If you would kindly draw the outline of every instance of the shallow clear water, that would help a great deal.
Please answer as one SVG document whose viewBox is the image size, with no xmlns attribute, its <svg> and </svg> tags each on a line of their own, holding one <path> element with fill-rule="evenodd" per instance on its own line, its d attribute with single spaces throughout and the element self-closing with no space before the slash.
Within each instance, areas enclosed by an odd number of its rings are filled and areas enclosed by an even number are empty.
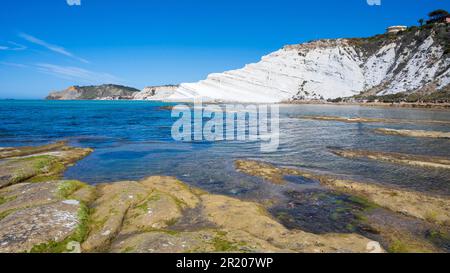
<svg viewBox="0 0 450 273">
<path fill-rule="evenodd" d="M 336 122 L 301 120 L 298 116 L 317 115 L 355 117 L 398 118 L 412 120 L 439 120 L 450 121 L 450 111 L 383 108 L 372 108 L 352 106 L 286 105 L 280 107 L 280 148 L 274 153 L 261 153 L 259 142 L 206 142 L 182 143 L 173 141 L 170 134 L 173 121 L 170 111 L 159 109 L 165 104 L 152 102 L 108 101 L 0 101 L 0 146 L 38 145 L 59 140 L 69 140 L 72 145 L 95 148 L 94 153 L 67 170 L 64 177 L 77 179 L 91 183 L 97 183 L 124 180 L 134 180 L 153 175 L 165 175 L 176 176 L 191 184 L 212 192 L 251 198 L 269 198 L 278 196 L 281 187 L 262 182 L 258 179 L 234 171 L 233 161 L 237 159 L 257 159 L 283 166 L 299 167 L 365 181 L 374 181 L 449 196 L 450 192 L 450 171 L 414 168 L 367 160 L 354 160 L 337 157 L 328 151 L 327 147 L 338 147 L 429 155 L 450 156 L 450 140 L 409 138 L 374 134 L 371 130 L 375 128 L 416 129 L 444 131 L 450 131 L 450 124 L 407 123 L 403 124 L 351 124 Z M 287 177 L 294 189 L 317 187 L 310 181 Z"/>
</svg>

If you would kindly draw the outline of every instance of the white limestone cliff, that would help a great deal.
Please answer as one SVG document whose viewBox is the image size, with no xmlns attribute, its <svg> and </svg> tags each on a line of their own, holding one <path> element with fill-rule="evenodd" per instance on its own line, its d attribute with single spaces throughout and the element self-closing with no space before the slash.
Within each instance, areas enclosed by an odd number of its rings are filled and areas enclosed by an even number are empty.
<svg viewBox="0 0 450 273">
<path fill-rule="evenodd" d="M 179 87 L 145 97 L 149 99 L 171 101 L 188 101 L 198 97 L 208 101 L 247 102 L 270 103 L 293 100 L 324 99 L 332 99 L 340 97 L 348 97 L 366 92 L 376 95 L 394 94 L 401 92 L 413 92 L 430 87 L 436 92 L 450 84 L 450 55 L 448 51 L 448 40 L 442 40 L 442 36 L 448 35 L 448 31 L 436 27 L 431 29 L 413 29 L 398 35 L 381 35 L 365 39 L 351 39 L 321 40 L 304 44 L 287 46 L 262 58 L 260 62 L 247 65 L 241 69 L 211 74 L 204 80 L 194 83 L 183 83 Z"/>
<path fill-rule="evenodd" d="M 179 86 L 180 85 L 165 85 L 161 86 L 153 86 L 145 87 L 142 91 L 135 94 L 134 93 L 133 99 L 136 100 L 160 100 L 165 98 L 169 96 L 175 92 Z"/>
</svg>

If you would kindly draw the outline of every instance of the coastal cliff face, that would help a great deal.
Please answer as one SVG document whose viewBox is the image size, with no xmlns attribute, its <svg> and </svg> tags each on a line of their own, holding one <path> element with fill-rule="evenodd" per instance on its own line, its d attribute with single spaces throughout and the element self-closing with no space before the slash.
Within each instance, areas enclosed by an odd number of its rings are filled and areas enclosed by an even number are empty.
<svg viewBox="0 0 450 273">
<path fill-rule="evenodd" d="M 363 94 L 379 96 L 404 92 L 410 93 L 417 92 L 438 92 L 448 88 L 450 81 L 450 34 L 448 25 L 441 24 L 418 28 L 414 27 L 395 35 L 384 34 L 368 38 L 354 39 L 320 40 L 304 44 L 287 46 L 262 58 L 260 62 L 247 65 L 243 68 L 222 73 L 209 75 L 207 79 L 196 83 L 184 83 L 172 94 L 164 99 L 170 101 L 182 101 L 197 98 L 212 101 L 273 102 L 299 100 L 332 99 Z"/>
<path fill-rule="evenodd" d="M 180 85 L 172 85 L 152 86 L 146 87 L 142 90 L 124 86 L 116 85 L 101 85 L 99 86 L 74 86 L 70 87 L 65 90 L 51 93 L 47 96 L 46 100 L 161 100 L 173 94 Z"/>
<path fill-rule="evenodd" d="M 78 86 L 74 86 L 70 87 L 65 90 L 57 92 L 50 93 L 46 99 L 51 100 L 80 100 L 111 99 L 109 100 L 118 99 L 132 99 L 135 92 L 136 94 L 140 90 L 129 87 L 117 85 L 110 85 L 92 86 L 86 86 L 82 87 Z"/>
<path fill-rule="evenodd" d="M 162 86 L 152 86 L 146 87 L 140 92 L 135 94 L 133 97 L 134 100 L 157 100 L 162 99 L 168 96 L 169 96 L 179 88 L 179 85 L 164 85 Z"/>
<path fill-rule="evenodd" d="M 443 95 L 447 101 L 450 94 L 450 24 L 436 24 L 422 27 L 412 27 L 397 34 L 384 34 L 366 38 L 320 40 L 298 45 L 289 45 L 262 58 L 260 62 L 247 65 L 241 69 L 211 74 L 204 80 L 194 83 L 184 83 L 180 85 L 171 85 L 146 87 L 141 91 L 128 87 L 109 85 L 82 87 L 74 86 L 60 92 L 51 93 L 47 98 L 56 100 L 97 99 L 109 100 L 118 99 L 171 101 L 188 101 L 199 98 L 211 102 L 246 102 L 269 103 L 310 100 L 327 100 L 339 98 L 384 96 L 396 94 L 428 96 Z"/>
</svg>

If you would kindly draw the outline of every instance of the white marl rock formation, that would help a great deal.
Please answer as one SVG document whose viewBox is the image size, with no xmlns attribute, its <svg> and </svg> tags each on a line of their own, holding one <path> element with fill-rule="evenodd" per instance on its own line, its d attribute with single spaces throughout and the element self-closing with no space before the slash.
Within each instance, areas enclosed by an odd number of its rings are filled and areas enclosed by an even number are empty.
<svg viewBox="0 0 450 273">
<path fill-rule="evenodd" d="M 270 103 L 293 100 L 328 99 L 353 96 L 363 92 L 374 95 L 381 95 L 428 90 L 438 92 L 450 84 L 450 58 L 449 45 L 450 35 L 445 25 L 438 25 L 431 28 L 413 28 L 396 35 L 379 35 L 371 38 L 353 39 L 321 40 L 303 44 L 287 46 L 262 58 L 260 62 L 247 65 L 243 68 L 222 73 L 211 74 L 204 80 L 194 83 L 183 83 L 179 87 L 159 92 L 151 96 L 143 96 L 147 99 L 171 101 L 188 101 L 198 97 L 208 101 L 249 102 Z M 134 98 L 142 99 L 141 92 Z"/>
<path fill-rule="evenodd" d="M 163 85 L 161 86 L 153 86 L 145 87 L 142 91 L 137 93 L 133 96 L 134 100 L 158 100 L 166 98 L 166 97 L 171 95 L 180 86 L 178 85 Z"/>
</svg>

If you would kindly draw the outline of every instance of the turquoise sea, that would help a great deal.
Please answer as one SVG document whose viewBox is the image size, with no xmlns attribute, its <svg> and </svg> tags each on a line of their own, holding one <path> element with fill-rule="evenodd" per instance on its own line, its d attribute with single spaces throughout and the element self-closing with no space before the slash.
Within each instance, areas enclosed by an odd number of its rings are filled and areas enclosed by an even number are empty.
<svg viewBox="0 0 450 273">
<path fill-rule="evenodd" d="M 238 159 L 252 159 L 268 162 L 277 165 L 304 169 L 370 183 L 380 183 L 448 197 L 450 193 L 450 172 L 445 170 L 417 168 L 363 159 L 345 159 L 330 153 L 329 148 L 334 147 L 450 157 L 450 140 L 377 135 L 372 129 L 379 128 L 450 131 L 450 123 L 426 123 L 419 120 L 433 120 L 450 121 L 450 111 L 386 108 L 372 108 L 355 106 L 305 105 L 280 105 L 280 144 L 278 150 L 268 153 L 261 152 L 260 143 L 231 141 L 211 142 L 202 141 L 190 142 L 177 142 L 171 138 L 171 128 L 175 119 L 171 117 L 171 111 L 161 107 L 171 105 L 157 102 L 115 101 L 27 101 L 5 100 L 0 102 L 0 146 L 27 146 L 44 144 L 66 139 L 71 145 L 94 148 L 94 152 L 67 170 L 64 175 L 66 179 L 76 179 L 92 184 L 139 179 L 154 175 L 175 176 L 191 185 L 211 192 L 259 202 L 277 202 L 268 210 L 286 226 L 316 233 L 339 232 L 357 232 L 379 241 L 379 236 L 366 231 L 364 227 L 352 225 L 362 207 L 350 197 L 323 188 L 318 182 L 298 177 L 286 177 L 287 185 L 275 185 L 261 179 L 236 172 L 233 162 Z M 332 121 L 319 121 L 300 119 L 299 116 L 321 116 L 366 117 L 409 120 L 409 123 L 344 123 Z M 422 225 L 411 219 L 395 218 L 382 211 L 378 211 L 391 222 L 397 219 L 400 226 L 407 224 L 412 231 Z M 450 243 L 446 241 L 438 245 L 450 250 Z"/>
<path fill-rule="evenodd" d="M 167 104 L 156 102 L 119 101 L 80 101 L 2 100 L 0 104 L 0 146 L 15 146 L 38 145 L 66 139 L 73 145 L 94 148 L 95 152 L 66 171 L 65 176 L 92 183 L 139 179 L 151 175 L 165 175 L 176 176 L 187 182 L 213 192 L 232 195 L 254 194 L 264 190 L 255 179 L 238 173 L 234 170 L 233 161 L 237 159 L 257 159 L 283 166 L 301 167 L 321 172 L 330 173 L 365 181 L 370 180 L 450 196 L 450 173 L 440 170 L 420 169 L 366 160 L 351 160 L 338 157 L 330 153 L 327 148 L 334 147 L 375 150 L 427 155 L 450 156 L 450 141 L 443 139 L 420 139 L 378 135 L 370 131 L 375 128 L 416 129 L 450 131 L 450 124 L 427 124 L 423 123 L 393 124 L 353 124 L 298 119 L 298 116 L 317 115 L 355 117 L 398 118 L 412 120 L 439 120 L 450 121 L 450 112 L 446 111 L 387 108 L 372 108 L 356 106 L 296 105 L 281 105 L 280 110 L 280 145 L 278 151 L 271 153 L 261 153 L 259 142 L 199 142 L 187 143 L 175 142 L 171 137 L 171 128 L 175 119 L 171 118 L 171 111 L 159 108 Z"/>
</svg>

